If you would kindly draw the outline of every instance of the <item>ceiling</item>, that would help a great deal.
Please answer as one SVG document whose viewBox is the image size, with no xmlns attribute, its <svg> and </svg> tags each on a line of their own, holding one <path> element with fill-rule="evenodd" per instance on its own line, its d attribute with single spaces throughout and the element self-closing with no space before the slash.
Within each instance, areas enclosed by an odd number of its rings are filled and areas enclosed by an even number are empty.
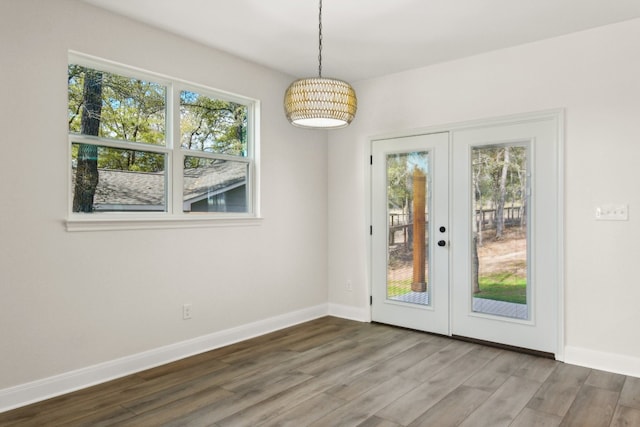
<svg viewBox="0 0 640 427">
<path fill-rule="evenodd" d="M 356 81 L 429 65 L 640 17 L 640 0 L 324 0 L 322 17 L 323 35 L 322 63 L 324 76 Z M 183 36 L 297 77 L 316 76 L 318 71 L 318 0 L 83 0 L 89 3 Z"/>
</svg>

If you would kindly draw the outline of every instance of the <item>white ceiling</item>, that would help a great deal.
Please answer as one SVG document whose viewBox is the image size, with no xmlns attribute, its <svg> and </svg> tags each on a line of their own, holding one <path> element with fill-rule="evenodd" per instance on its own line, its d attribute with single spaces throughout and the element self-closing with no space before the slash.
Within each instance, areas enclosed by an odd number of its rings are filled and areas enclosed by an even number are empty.
<svg viewBox="0 0 640 427">
<path fill-rule="evenodd" d="M 323 0 L 323 76 L 355 81 L 419 67 L 640 17 L 640 0 Z M 317 76 L 318 58 L 318 0 L 83 0 L 92 4 L 189 38 L 298 77 Z"/>
</svg>

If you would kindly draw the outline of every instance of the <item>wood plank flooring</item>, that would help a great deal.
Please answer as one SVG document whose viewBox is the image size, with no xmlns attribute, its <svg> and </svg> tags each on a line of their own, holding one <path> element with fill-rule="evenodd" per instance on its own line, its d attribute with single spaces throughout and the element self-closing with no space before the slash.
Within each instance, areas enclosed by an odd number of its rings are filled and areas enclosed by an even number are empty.
<svg viewBox="0 0 640 427">
<path fill-rule="evenodd" d="M 640 426 L 640 379 L 564 364 L 551 360 L 385 325 L 361 323 L 332 317 L 319 319 L 83 390 L 0 414 L 0 426 L 358 426 L 363 427 L 442 426 L 558 426 L 603 427 Z"/>
</svg>

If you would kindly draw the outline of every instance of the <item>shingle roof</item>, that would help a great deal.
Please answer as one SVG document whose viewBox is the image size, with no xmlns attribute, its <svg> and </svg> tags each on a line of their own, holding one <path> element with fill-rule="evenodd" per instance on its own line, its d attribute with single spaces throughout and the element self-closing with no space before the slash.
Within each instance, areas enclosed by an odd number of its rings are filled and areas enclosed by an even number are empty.
<svg viewBox="0 0 640 427">
<path fill-rule="evenodd" d="M 99 180 L 94 199 L 94 205 L 111 204 L 134 205 L 164 205 L 164 173 L 132 172 L 133 171 L 110 170 L 102 169 L 98 171 L 99 175 Z"/>
<path fill-rule="evenodd" d="M 165 205 L 164 186 L 165 176 L 163 172 L 141 172 L 103 169 L 99 169 L 99 180 L 94 199 L 94 204 L 98 209 L 100 205 L 130 205 L 161 206 Z M 186 169 L 184 173 L 184 200 L 199 199 L 203 194 L 222 193 L 228 188 L 234 188 L 246 182 L 247 172 L 247 163 L 218 160 L 207 166 Z M 71 181 L 75 183 L 75 167 Z"/>
<path fill-rule="evenodd" d="M 196 198 L 206 193 L 219 193 L 228 188 L 233 188 L 242 183 L 246 182 L 247 174 L 247 164 L 245 163 L 230 161 L 217 161 L 209 166 L 190 169 L 186 169 L 184 173 L 184 201 Z"/>
</svg>

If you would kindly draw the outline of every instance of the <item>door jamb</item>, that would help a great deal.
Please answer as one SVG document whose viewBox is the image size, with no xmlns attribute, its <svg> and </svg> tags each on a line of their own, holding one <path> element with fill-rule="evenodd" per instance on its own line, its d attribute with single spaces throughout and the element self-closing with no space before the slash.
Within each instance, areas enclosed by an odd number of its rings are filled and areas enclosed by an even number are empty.
<svg viewBox="0 0 640 427">
<path fill-rule="evenodd" d="M 557 136 L 557 154 L 558 180 L 556 192 L 558 211 L 555 216 L 558 229 L 557 248 L 558 259 L 557 278 L 558 288 L 556 293 L 557 301 L 557 339 L 555 356 L 556 360 L 564 361 L 565 333 L 565 327 L 564 318 L 565 314 L 564 289 L 565 285 L 564 218 L 564 190 L 565 184 L 564 180 L 565 124 L 565 109 L 560 108 L 535 112 L 525 113 L 454 123 L 391 132 L 372 136 L 368 138 L 368 150 L 365 160 L 365 197 L 366 227 L 370 229 L 372 222 L 372 169 L 371 160 L 373 144 L 375 140 L 398 138 L 434 133 L 449 132 L 451 136 L 456 131 L 467 129 L 544 120 L 550 120 L 555 122 Z M 368 322 L 372 322 L 370 299 L 373 293 L 372 288 L 373 281 L 372 274 L 372 252 L 373 248 L 371 234 L 367 229 L 366 247 L 365 276 L 369 293 L 365 303 L 368 307 Z M 449 334 L 451 334 L 451 318 L 449 322 Z M 449 155 L 450 169 L 452 160 Z M 450 294 L 449 302 L 450 306 L 452 302 Z M 451 262 L 448 266 L 451 270 Z M 451 317 L 451 309 L 448 314 Z"/>
</svg>

